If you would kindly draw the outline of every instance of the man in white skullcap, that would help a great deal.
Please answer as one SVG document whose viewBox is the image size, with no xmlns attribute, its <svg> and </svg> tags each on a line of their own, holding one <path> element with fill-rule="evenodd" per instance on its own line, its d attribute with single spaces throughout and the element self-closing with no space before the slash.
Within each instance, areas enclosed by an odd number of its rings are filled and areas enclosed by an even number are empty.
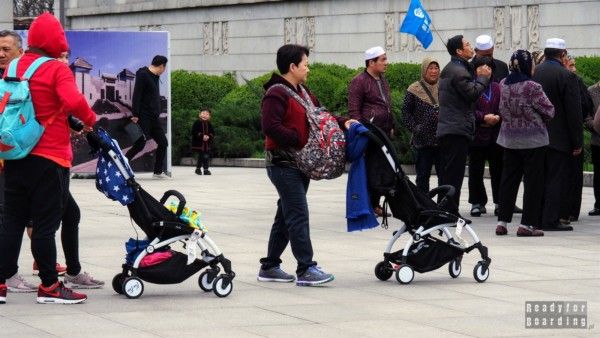
<svg viewBox="0 0 600 338">
<path fill-rule="evenodd" d="M 492 81 L 499 82 L 506 77 L 509 73 L 508 67 L 506 63 L 493 57 L 494 47 L 494 43 L 492 37 L 488 35 L 481 35 L 476 38 L 475 43 L 475 49 L 476 57 L 488 56 L 492 58 L 494 63 L 494 67 L 492 75 Z"/>
<path fill-rule="evenodd" d="M 349 85 L 348 92 L 348 108 L 350 118 L 358 120 L 361 122 L 370 122 L 384 131 L 390 137 L 394 135 L 395 122 L 391 110 L 391 101 L 389 85 L 384 76 L 388 63 L 386 52 L 382 47 L 376 46 L 366 50 L 364 54 L 365 65 L 366 67 L 365 71 L 353 78 Z M 370 190 L 371 202 L 377 216 L 383 216 L 383 211 L 379 204 L 381 194 Z M 366 158 L 367 166 L 378 167 L 379 160 L 372 158 Z M 379 165 L 381 168 L 384 164 Z"/>
<path fill-rule="evenodd" d="M 566 44 L 564 40 L 559 38 L 551 38 L 546 40 L 544 52 L 545 61 L 535 68 L 533 80 L 541 84 L 546 95 L 555 107 L 555 116 L 548 124 L 549 144 L 546 149 L 545 164 L 545 190 L 541 224 L 544 231 L 573 231 L 573 226 L 560 223 L 561 205 L 568 191 L 568 185 L 570 172 L 569 166 L 575 156 L 581 155 L 583 144 L 583 122 L 579 87 L 576 75 L 565 68 L 562 63 L 567 56 Z"/>
</svg>

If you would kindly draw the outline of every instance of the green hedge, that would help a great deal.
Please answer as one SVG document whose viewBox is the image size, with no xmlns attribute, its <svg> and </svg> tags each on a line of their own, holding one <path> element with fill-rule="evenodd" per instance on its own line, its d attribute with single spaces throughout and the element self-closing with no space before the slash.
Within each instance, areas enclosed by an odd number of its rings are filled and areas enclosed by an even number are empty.
<svg viewBox="0 0 600 338">
<path fill-rule="evenodd" d="M 220 157 L 263 157 L 263 137 L 261 132 L 260 119 L 260 102 L 264 93 L 263 84 L 270 78 L 271 73 L 265 74 L 238 86 L 233 75 L 215 76 L 178 70 L 172 73 L 172 83 L 173 163 L 178 163 L 181 157 L 190 155 L 190 131 L 192 123 L 197 119 L 199 107 L 209 107 L 213 112 L 212 120 L 216 133 L 214 155 Z M 315 94 L 326 108 L 338 115 L 347 115 L 347 94 L 348 84 L 355 75 L 362 72 L 364 68 L 353 69 L 342 65 L 316 63 L 311 65 L 307 85 Z M 412 83 L 420 78 L 420 65 L 415 64 L 395 63 L 388 66 L 386 77 L 390 84 L 392 103 L 392 111 L 397 121 L 396 137 L 393 141 L 403 163 L 413 163 L 413 157 L 410 148 L 410 133 L 400 125 L 402 103 L 405 90 Z M 600 57 L 577 57 L 576 62 L 578 73 L 588 85 L 598 82 L 600 78 Z M 585 160 L 589 162 L 589 151 Z M 589 143 L 589 135 L 585 143 Z"/>
<path fill-rule="evenodd" d="M 178 70 L 171 73 L 171 95 L 172 99 L 171 106 L 172 114 L 171 118 L 172 124 L 172 157 L 173 163 L 179 163 L 181 157 L 190 156 L 191 138 L 191 127 L 193 123 L 198 117 L 199 110 L 202 108 L 207 108 L 211 109 L 219 103 L 228 93 L 238 87 L 233 74 L 226 74 L 222 76 L 217 76 L 191 72 L 182 70 Z"/>
<path fill-rule="evenodd" d="M 576 57 L 576 66 L 578 75 L 581 76 L 585 83 L 589 86 L 600 81 L 600 57 L 589 57 L 586 56 L 582 57 Z"/>
</svg>

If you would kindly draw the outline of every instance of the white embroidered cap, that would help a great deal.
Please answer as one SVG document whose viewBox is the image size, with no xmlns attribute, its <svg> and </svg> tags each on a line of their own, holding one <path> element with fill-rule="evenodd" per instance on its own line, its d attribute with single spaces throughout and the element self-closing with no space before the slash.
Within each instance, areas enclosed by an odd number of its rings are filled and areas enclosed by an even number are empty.
<svg viewBox="0 0 600 338">
<path fill-rule="evenodd" d="M 566 45 L 565 40 L 558 38 L 551 38 L 546 40 L 545 48 L 563 49 L 562 50 L 566 49 Z"/>
<path fill-rule="evenodd" d="M 379 46 L 375 46 L 377 47 L 373 47 L 366 50 L 364 55 L 365 59 L 366 60 L 370 60 L 378 57 L 384 54 L 386 54 L 385 50 L 381 47 Z"/>
<path fill-rule="evenodd" d="M 481 35 L 476 38 L 475 43 L 475 48 L 478 50 L 488 50 L 494 47 L 494 43 L 492 39 L 489 35 Z"/>
</svg>

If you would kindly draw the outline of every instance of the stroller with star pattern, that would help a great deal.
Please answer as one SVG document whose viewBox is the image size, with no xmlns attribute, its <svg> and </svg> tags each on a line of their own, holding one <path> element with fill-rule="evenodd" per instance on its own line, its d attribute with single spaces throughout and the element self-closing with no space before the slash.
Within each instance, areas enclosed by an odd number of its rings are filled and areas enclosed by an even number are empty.
<svg viewBox="0 0 600 338">
<path fill-rule="evenodd" d="M 96 187 L 109 198 L 127 206 L 131 218 L 142 230 L 147 237 L 142 240 L 130 239 L 126 244 L 127 252 L 126 263 L 122 265 L 122 271 L 113 277 L 112 286 L 115 292 L 130 298 L 139 298 L 144 291 L 144 281 L 156 284 L 178 284 L 205 268 L 198 278 L 199 287 L 206 292 L 212 291 L 219 297 L 226 297 L 232 292 L 235 274 L 231 269 L 231 263 L 210 238 L 204 226 L 194 226 L 180 217 L 184 211 L 186 200 L 182 194 L 174 190 L 167 190 L 158 202 L 135 181 L 134 174 L 118 144 L 105 130 L 99 127 L 97 131 L 88 133 L 87 139 L 93 151 L 99 155 L 96 172 Z M 173 250 L 170 246 L 181 241 L 188 254 Z M 164 205 L 169 200 L 174 207 L 173 212 Z M 224 272 L 220 274 L 221 266 Z M 200 249 L 197 257 L 197 248 Z"/>
</svg>

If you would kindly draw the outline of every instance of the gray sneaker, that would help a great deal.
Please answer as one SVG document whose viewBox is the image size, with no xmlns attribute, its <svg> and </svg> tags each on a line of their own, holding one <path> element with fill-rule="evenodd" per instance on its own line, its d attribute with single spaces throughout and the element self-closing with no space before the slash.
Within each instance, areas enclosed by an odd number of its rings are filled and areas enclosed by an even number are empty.
<svg viewBox="0 0 600 338">
<path fill-rule="evenodd" d="M 266 270 L 260 269 L 257 278 L 258 281 L 267 282 L 292 282 L 296 279 L 294 276 L 285 272 L 278 266 Z"/>
<path fill-rule="evenodd" d="M 334 276 L 323 271 L 319 268 L 315 266 L 311 266 L 301 275 L 299 275 L 296 284 L 298 286 L 313 286 L 322 284 L 330 282 L 334 280 Z"/>
<path fill-rule="evenodd" d="M 64 279 L 64 283 L 65 287 L 73 289 L 97 289 L 103 287 L 104 281 L 97 280 L 92 277 L 89 273 L 85 272 L 81 272 L 75 276 L 68 275 L 70 274 L 65 274 Z"/>
<path fill-rule="evenodd" d="M 39 287 L 26 281 L 22 276 L 17 273 L 17 274 L 6 280 L 6 285 L 9 292 L 21 293 L 32 292 L 36 292 Z"/>
</svg>

